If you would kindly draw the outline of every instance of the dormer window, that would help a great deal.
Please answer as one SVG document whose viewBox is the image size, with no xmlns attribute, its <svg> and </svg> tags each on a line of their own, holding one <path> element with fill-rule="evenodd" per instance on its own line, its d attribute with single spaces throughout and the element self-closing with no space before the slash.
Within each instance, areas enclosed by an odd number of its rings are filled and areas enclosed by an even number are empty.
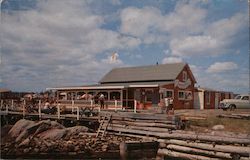
<svg viewBox="0 0 250 160">
<path fill-rule="evenodd" d="M 183 80 L 184 82 L 187 81 L 187 72 L 185 71 L 183 71 Z"/>
</svg>

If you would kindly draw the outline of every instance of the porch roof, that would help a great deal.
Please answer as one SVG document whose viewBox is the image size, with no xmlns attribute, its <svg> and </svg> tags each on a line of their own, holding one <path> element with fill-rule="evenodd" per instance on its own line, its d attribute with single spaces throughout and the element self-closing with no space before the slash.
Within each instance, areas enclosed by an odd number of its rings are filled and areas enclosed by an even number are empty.
<svg viewBox="0 0 250 160">
<path fill-rule="evenodd" d="M 82 86 L 76 86 L 60 87 L 50 88 L 46 88 L 46 90 L 88 90 L 109 89 L 116 89 L 133 88 L 144 88 L 159 87 L 163 85 L 173 84 L 175 82 L 171 81 L 162 81 L 158 82 L 143 82 L 125 83 L 119 83 L 101 84 L 90 85 Z"/>
</svg>

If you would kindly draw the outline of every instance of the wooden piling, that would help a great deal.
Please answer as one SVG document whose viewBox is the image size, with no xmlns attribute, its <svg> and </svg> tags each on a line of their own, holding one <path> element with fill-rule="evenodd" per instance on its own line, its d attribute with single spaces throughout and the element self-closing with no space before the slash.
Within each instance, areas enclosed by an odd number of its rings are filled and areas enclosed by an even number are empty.
<svg viewBox="0 0 250 160">
<path fill-rule="evenodd" d="M 136 99 L 135 101 L 134 99 L 134 113 L 136 113 L 137 103 Z"/>
</svg>

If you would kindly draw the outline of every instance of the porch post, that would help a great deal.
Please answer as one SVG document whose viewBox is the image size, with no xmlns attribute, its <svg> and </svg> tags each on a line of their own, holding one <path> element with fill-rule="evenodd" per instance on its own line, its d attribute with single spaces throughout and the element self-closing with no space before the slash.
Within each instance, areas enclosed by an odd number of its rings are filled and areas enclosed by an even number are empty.
<svg viewBox="0 0 250 160">
<path fill-rule="evenodd" d="M 128 107 L 128 87 L 126 90 L 126 107 Z"/>
<path fill-rule="evenodd" d="M 123 110 L 123 89 L 121 89 L 121 94 L 120 98 L 121 102 L 121 107 Z"/>
</svg>

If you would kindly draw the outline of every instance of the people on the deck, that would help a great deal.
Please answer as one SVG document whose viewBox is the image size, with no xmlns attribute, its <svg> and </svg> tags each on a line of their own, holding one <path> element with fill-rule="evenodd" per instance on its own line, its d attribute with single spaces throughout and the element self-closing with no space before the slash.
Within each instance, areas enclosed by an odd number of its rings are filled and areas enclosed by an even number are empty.
<svg viewBox="0 0 250 160">
<path fill-rule="evenodd" d="M 56 108 L 49 103 L 49 101 L 46 101 L 44 106 L 42 110 L 41 111 L 42 113 L 49 114 L 54 114 L 56 112 Z"/>
<path fill-rule="evenodd" d="M 101 107 L 101 109 L 104 109 L 104 102 L 105 98 L 103 94 L 101 94 L 99 98 L 100 103 Z"/>
<path fill-rule="evenodd" d="M 98 95 L 95 95 L 94 98 L 94 104 L 97 105 L 98 105 L 98 99 L 99 101 Z"/>
</svg>

